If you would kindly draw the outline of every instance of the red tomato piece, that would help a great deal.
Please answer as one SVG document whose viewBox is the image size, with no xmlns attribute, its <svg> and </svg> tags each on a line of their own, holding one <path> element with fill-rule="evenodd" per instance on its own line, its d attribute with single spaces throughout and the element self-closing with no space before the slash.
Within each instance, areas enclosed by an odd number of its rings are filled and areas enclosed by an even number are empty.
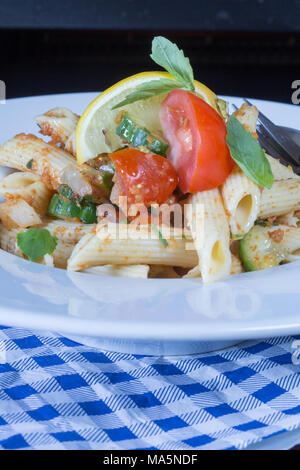
<svg viewBox="0 0 300 470">
<path fill-rule="evenodd" d="M 119 195 L 128 197 L 128 205 L 135 203 L 141 203 L 148 207 L 153 203 L 163 204 L 172 193 L 176 187 L 178 182 L 178 178 L 175 170 L 169 160 L 161 156 L 150 153 L 146 153 L 133 148 L 120 150 L 109 155 L 114 163 L 117 170 L 117 182 Z"/>
<path fill-rule="evenodd" d="M 160 118 L 164 136 L 170 145 L 168 157 L 176 169 L 179 179 L 179 187 L 183 193 L 203 191 L 215 188 L 224 182 L 232 170 L 234 165 L 233 161 L 226 143 L 226 126 L 223 120 L 213 108 L 197 96 L 191 93 L 179 89 L 170 92 L 162 104 L 160 111 Z"/>
</svg>

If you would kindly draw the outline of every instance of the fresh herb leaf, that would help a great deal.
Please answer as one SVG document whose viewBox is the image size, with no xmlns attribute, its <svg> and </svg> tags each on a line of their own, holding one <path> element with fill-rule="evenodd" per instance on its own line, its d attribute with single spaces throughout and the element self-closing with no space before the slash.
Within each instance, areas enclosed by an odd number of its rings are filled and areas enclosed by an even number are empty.
<svg viewBox="0 0 300 470">
<path fill-rule="evenodd" d="M 174 78 L 174 80 L 164 78 L 157 80 L 153 80 L 143 84 L 130 94 L 121 102 L 115 105 L 112 109 L 115 109 L 132 103 L 136 101 L 143 100 L 159 95 L 168 93 L 175 89 L 183 89 L 187 91 L 195 91 L 193 71 L 188 58 L 184 56 L 183 51 L 178 48 L 176 44 L 161 36 L 153 38 L 152 45 L 152 53 L 150 56 L 155 62 L 167 70 Z"/>
<path fill-rule="evenodd" d="M 130 104 L 136 101 L 143 100 L 150 98 L 153 96 L 157 96 L 162 94 L 166 94 L 175 89 L 183 88 L 183 84 L 179 83 L 175 80 L 167 79 L 163 78 L 158 80 L 154 80 L 145 83 L 136 88 L 136 90 L 131 93 L 122 101 L 114 106 L 112 109 L 116 109 L 122 106 Z"/>
<path fill-rule="evenodd" d="M 56 237 L 53 237 L 47 229 L 30 228 L 25 231 L 17 233 L 17 244 L 20 249 L 29 259 L 29 260 L 33 261 L 42 257 L 46 254 L 52 254 L 56 247 L 57 243 Z"/>
<path fill-rule="evenodd" d="M 26 167 L 28 169 L 32 169 L 33 161 L 33 159 L 31 159 L 27 162 Z"/>
<path fill-rule="evenodd" d="M 167 242 L 163 237 L 160 231 L 156 225 L 155 224 L 151 224 L 151 227 L 154 232 L 158 235 L 159 239 L 164 246 L 167 247 L 168 247 L 168 243 Z"/>
<path fill-rule="evenodd" d="M 178 48 L 176 44 L 161 36 L 156 36 L 152 42 L 152 53 L 150 56 L 153 60 L 155 62 L 169 72 L 178 82 L 182 83 L 187 90 L 191 91 L 195 91 L 193 71 L 189 59 L 185 57 L 183 51 Z"/>
<path fill-rule="evenodd" d="M 226 142 L 229 148 L 231 156 L 246 175 L 258 185 L 269 189 L 272 187 L 274 180 L 274 176 L 272 172 L 270 164 L 263 150 L 259 145 L 250 132 L 249 133 L 233 114 L 227 124 L 227 133 Z"/>
</svg>

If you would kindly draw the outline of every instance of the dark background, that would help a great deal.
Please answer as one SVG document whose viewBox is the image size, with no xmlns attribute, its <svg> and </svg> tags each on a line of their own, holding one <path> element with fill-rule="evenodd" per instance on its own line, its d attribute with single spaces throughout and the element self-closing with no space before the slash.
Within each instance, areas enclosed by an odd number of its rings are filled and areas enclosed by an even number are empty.
<svg viewBox="0 0 300 470">
<path fill-rule="evenodd" d="M 219 94 L 254 97 L 291 103 L 291 83 L 300 78 L 300 0 L 104 0 L 37 0 L 0 0 L 0 79 L 6 82 L 7 98 L 43 94 L 102 90 L 124 77 L 142 71 L 156 68 L 149 58 L 152 36 L 161 34 L 176 42 L 190 59 L 197 79 L 202 81 Z"/>
<path fill-rule="evenodd" d="M 6 82 L 8 98 L 13 97 L 53 93 L 102 90 L 128 75 L 157 68 L 149 58 L 152 37 L 161 34 L 178 43 L 190 58 L 197 79 L 204 82 L 217 93 L 262 98 L 287 102 L 291 102 L 291 82 L 300 78 L 300 0 L 179 0 L 90 0 L 40 1 L 0 0 L 0 79 Z"/>
</svg>

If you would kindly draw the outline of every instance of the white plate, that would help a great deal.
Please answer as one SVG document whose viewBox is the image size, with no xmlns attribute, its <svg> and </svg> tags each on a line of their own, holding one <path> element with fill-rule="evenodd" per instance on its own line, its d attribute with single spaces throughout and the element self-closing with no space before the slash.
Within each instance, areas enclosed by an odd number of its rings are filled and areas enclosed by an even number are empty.
<svg viewBox="0 0 300 470">
<path fill-rule="evenodd" d="M 207 351 L 223 347 L 247 339 L 300 333 L 300 261 L 264 271 L 232 276 L 224 281 L 207 285 L 195 280 L 167 279 L 152 279 L 148 280 L 102 277 L 81 273 L 73 273 L 28 262 L 0 250 L 0 324 L 59 331 L 70 337 L 80 336 L 81 341 L 106 349 L 144 354 L 182 354 Z M 10 100 L 0 107 L 0 138 L 2 142 L 20 132 L 37 132 L 33 117 L 55 106 L 64 106 L 80 113 L 97 94 L 92 93 L 53 95 Z M 263 112 L 278 124 L 294 127 L 300 126 L 300 107 L 272 102 L 253 100 Z M 237 98 L 227 98 L 238 105 L 242 101 Z"/>
</svg>

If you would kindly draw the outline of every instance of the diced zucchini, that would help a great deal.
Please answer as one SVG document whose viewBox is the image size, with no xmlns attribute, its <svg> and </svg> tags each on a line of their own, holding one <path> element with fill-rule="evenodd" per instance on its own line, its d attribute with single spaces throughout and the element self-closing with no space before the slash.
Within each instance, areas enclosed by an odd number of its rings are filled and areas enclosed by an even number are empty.
<svg viewBox="0 0 300 470">
<path fill-rule="evenodd" d="M 116 132 L 121 138 L 125 140 L 134 147 L 145 147 L 153 153 L 160 155 L 165 156 L 168 148 L 168 144 L 159 139 L 155 136 L 148 130 L 145 128 L 139 127 L 130 117 L 127 112 L 122 115 L 122 120 L 118 127 L 117 126 Z"/>
<path fill-rule="evenodd" d="M 54 194 L 49 204 L 48 209 L 48 214 L 56 217 L 63 218 L 80 218 L 81 211 L 81 207 L 72 201 L 71 201 L 64 196 L 60 194 Z"/>
<path fill-rule="evenodd" d="M 239 244 L 239 252 L 241 260 L 246 271 L 253 271 L 265 269 L 279 265 L 287 257 L 281 243 L 274 242 L 268 233 L 271 228 L 255 225 L 242 239 Z"/>
</svg>

